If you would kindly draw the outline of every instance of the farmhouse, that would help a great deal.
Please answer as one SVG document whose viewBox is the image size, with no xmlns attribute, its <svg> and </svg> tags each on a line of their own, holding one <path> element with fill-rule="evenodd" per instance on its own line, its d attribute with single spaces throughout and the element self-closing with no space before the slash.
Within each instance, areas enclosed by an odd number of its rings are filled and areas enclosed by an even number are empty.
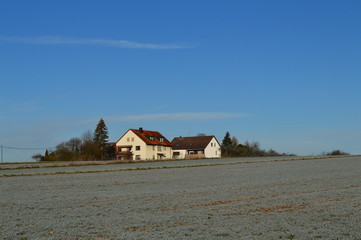
<svg viewBox="0 0 361 240">
<path fill-rule="evenodd" d="M 196 136 L 194 137 L 178 137 L 173 139 L 172 142 L 173 158 L 179 159 L 190 158 L 221 158 L 221 152 L 220 145 L 217 139 L 213 136 Z"/>
<path fill-rule="evenodd" d="M 171 154 L 172 152 L 171 143 L 160 133 L 156 131 L 143 130 L 143 127 L 138 129 L 129 129 L 116 143 L 116 155 L 117 159 L 124 160 L 150 160 L 169 159 L 173 156 Z"/>
</svg>

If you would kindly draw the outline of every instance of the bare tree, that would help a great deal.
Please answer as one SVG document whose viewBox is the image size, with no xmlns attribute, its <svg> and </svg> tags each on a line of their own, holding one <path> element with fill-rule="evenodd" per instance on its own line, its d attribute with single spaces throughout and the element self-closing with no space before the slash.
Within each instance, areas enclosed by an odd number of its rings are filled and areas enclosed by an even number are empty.
<svg viewBox="0 0 361 240">
<path fill-rule="evenodd" d="M 83 143 L 89 142 L 87 143 L 92 143 L 93 141 L 93 132 L 90 130 L 85 131 L 81 136 L 81 140 L 83 141 Z"/>
<path fill-rule="evenodd" d="M 231 139 L 232 143 L 232 147 L 234 147 L 234 148 L 238 146 L 239 144 L 237 137 L 233 136 Z"/>
<path fill-rule="evenodd" d="M 77 154 L 80 153 L 80 149 L 82 144 L 82 140 L 79 138 L 71 138 L 67 143 L 66 141 L 66 145 L 68 149 L 72 152 Z"/>
<path fill-rule="evenodd" d="M 43 156 L 39 153 L 34 155 L 33 154 L 32 158 L 37 161 L 40 161 Z"/>
</svg>

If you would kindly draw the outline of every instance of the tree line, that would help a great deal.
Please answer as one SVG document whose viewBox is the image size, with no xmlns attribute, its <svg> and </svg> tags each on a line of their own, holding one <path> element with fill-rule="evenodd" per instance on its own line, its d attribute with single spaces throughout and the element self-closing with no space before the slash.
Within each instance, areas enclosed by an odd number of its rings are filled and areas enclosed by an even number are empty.
<svg viewBox="0 0 361 240">
<path fill-rule="evenodd" d="M 231 137 L 229 132 L 227 131 L 223 139 L 221 146 L 222 157 L 252 157 L 275 156 L 292 156 L 296 154 L 280 153 L 278 153 L 278 152 L 272 149 L 268 150 L 261 149 L 260 144 L 259 142 L 250 142 L 246 141 L 242 144 L 240 144 L 238 140 L 235 136 Z"/>
<path fill-rule="evenodd" d="M 112 145 L 107 144 L 109 136 L 107 127 L 103 119 L 100 119 L 93 133 L 89 130 L 85 132 L 79 137 L 75 137 L 65 142 L 63 142 L 57 145 L 54 151 L 50 151 L 46 150 L 44 155 L 40 154 L 36 154 L 31 157 L 38 161 L 66 161 L 89 160 L 96 160 L 111 159 L 115 157 L 114 149 Z"/>
<path fill-rule="evenodd" d="M 337 156 L 346 155 L 350 155 L 350 153 L 345 152 L 341 150 L 334 150 L 330 152 L 326 152 L 326 153 L 324 152 L 320 155 L 322 156 Z"/>
<path fill-rule="evenodd" d="M 261 149 L 259 142 L 250 142 L 246 141 L 242 144 L 239 144 L 238 140 L 235 136 L 231 137 L 229 132 L 227 132 L 224 137 L 221 146 L 222 157 L 252 157 L 275 156 L 296 156 L 295 154 L 283 153 L 279 153 L 273 149 L 267 150 Z M 324 152 L 319 155 L 321 156 L 333 156 L 346 155 L 350 155 L 349 153 L 339 150 L 334 150 L 330 152 Z"/>
</svg>

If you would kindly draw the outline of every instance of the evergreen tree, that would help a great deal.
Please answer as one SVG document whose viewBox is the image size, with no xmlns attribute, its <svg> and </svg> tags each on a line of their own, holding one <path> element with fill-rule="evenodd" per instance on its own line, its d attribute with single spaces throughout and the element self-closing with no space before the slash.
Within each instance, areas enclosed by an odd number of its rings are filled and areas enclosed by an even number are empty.
<svg viewBox="0 0 361 240">
<path fill-rule="evenodd" d="M 232 144 L 232 140 L 230 136 L 230 133 L 227 131 L 225 136 L 222 142 L 222 146 L 224 147 L 231 146 Z"/>
<path fill-rule="evenodd" d="M 108 130 L 103 119 L 100 119 L 94 132 L 94 137 L 93 139 L 94 143 L 98 145 L 100 149 L 101 155 L 101 159 L 104 159 L 104 155 L 106 152 L 106 144 L 108 141 Z"/>
<path fill-rule="evenodd" d="M 103 146 L 104 146 L 107 141 L 108 143 L 108 130 L 106 125 L 103 119 L 99 119 L 101 120 L 99 121 L 94 132 L 94 136 L 93 140 L 94 142 L 99 144 Z"/>
</svg>

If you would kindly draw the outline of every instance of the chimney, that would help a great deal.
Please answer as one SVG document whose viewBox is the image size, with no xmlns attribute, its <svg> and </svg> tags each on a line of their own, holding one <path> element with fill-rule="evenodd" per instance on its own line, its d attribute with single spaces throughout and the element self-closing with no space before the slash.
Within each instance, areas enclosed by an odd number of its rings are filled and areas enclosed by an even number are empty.
<svg viewBox="0 0 361 240">
<path fill-rule="evenodd" d="M 143 128 L 141 126 L 139 129 L 140 134 L 141 133 L 143 133 Z"/>
</svg>

